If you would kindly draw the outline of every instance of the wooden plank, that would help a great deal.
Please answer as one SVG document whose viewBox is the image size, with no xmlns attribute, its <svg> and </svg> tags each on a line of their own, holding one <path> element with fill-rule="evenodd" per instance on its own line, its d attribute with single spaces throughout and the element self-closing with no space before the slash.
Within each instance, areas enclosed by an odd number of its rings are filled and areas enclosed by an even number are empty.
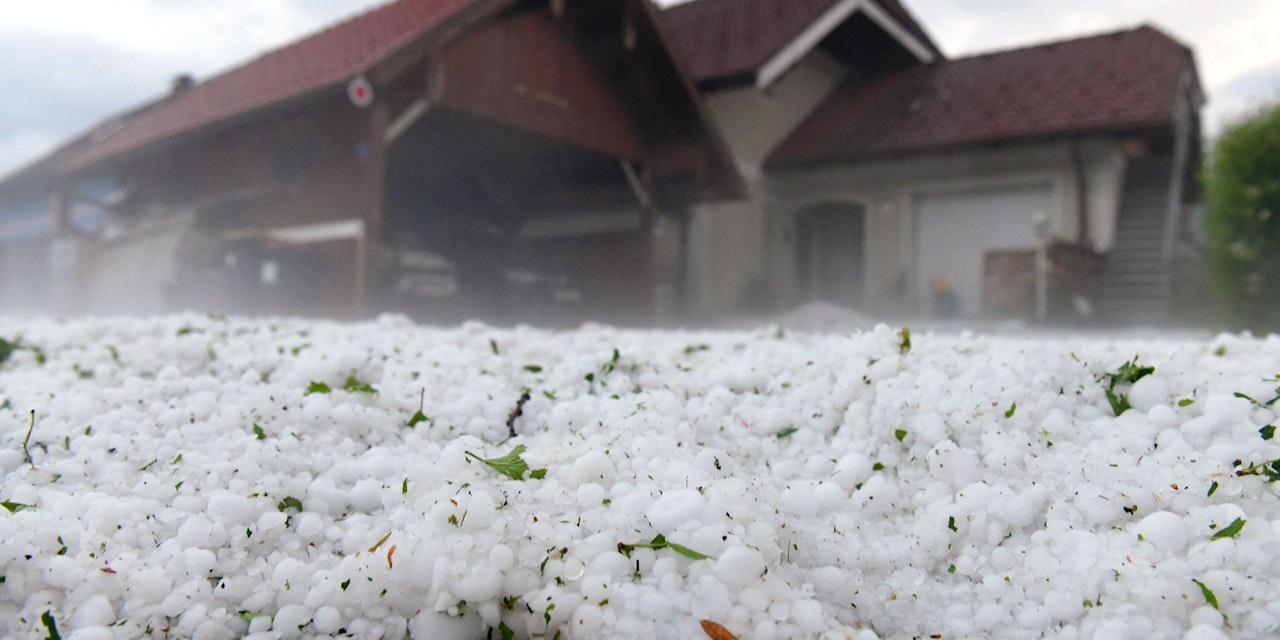
<svg viewBox="0 0 1280 640">
<path fill-rule="evenodd" d="M 374 308 L 371 291 L 376 274 L 377 258 L 380 253 L 383 225 L 387 143 L 384 138 L 388 120 L 388 108 L 385 102 L 379 102 L 368 108 L 367 127 L 362 144 L 368 144 L 366 157 L 357 159 L 364 162 L 361 184 L 362 205 L 359 209 L 364 226 L 363 238 L 358 244 L 357 251 L 353 309 L 357 317 L 366 317 Z"/>
<path fill-rule="evenodd" d="M 546 7 L 484 25 L 443 49 L 443 64 L 448 72 L 442 99 L 448 106 L 579 146 L 637 160 L 644 158 L 643 136 L 616 90 L 574 44 L 573 26 L 554 19 Z"/>
</svg>

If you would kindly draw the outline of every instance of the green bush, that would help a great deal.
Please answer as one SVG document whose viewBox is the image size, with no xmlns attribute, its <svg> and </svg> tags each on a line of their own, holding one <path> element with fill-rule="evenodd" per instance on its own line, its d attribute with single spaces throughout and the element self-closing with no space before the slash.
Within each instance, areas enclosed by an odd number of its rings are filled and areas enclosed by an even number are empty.
<svg viewBox="0 0 1280 640">
<path fill-rule="evenodd" d="M 1257 115 L 1226 130 L 1215 145 L 1207 168 L 1204 183 L 1205 191 L 1209 278 L 1226 320 L 1236 328 L 1249 328 L 1262 331 L 1280 331 L 1280 103 L 1260 111 Z"/>
</svg>

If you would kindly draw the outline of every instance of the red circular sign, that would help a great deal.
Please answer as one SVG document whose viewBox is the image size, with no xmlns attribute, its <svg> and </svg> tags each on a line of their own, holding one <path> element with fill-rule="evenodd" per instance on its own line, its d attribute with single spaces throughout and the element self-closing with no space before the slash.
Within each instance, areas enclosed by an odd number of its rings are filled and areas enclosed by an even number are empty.
<svg viewBox="0 0 1280 640">
<path fill-rule="evenodd" d="M 353 104 L 364 109 L 373 103 L 374 97 L 373 87 L 362 74 L 352 78 L 347 85 L 347 91 L 348 97 Z"/>
</svg>

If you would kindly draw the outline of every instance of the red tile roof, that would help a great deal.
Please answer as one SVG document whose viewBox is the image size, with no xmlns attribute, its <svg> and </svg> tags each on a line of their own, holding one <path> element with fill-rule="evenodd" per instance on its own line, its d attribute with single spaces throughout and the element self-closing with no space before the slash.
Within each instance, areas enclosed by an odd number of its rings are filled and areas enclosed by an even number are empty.
<svg viewBox="0 0 1280 640">
<path fill-rule="evenodd" d="M 164 105 L 123 123 L 123 128 L 68 160 L 62 167 L 63 171 L 79 169 L 182 133 L 193 131 L 233 117 L 325 88 L 344 85 L 354 76 L 367 70 L 468 7 L 483 0 L 401 0 L 368 11 L 297 42 L 267 53 L 247 63 L 176 94 Z"/>
<path fill-rule="evenodd" d="M 770 168 L 838 161 L 848 162 L 882 156 L 1072 134 L 1131 130 L 1171 124 L 1184 72 L 1195 73 L 1191 50 L 1151 26 L 1142 26 L 1132 30 L 919 66 L 884 79 L 870 86 L 848 83 L 840 88 L 773 152 L 765 165 Z"/>
<path fill-rule="evenodd" d="M 688 62 L 695 79 L 700 82 L 754 73 L 841 0 L 697 0 L 665 9 L 664 15 Z M 936 51 L 931 40 L 897 0 L 873 0 L 925 46 Z"/>
</svg>

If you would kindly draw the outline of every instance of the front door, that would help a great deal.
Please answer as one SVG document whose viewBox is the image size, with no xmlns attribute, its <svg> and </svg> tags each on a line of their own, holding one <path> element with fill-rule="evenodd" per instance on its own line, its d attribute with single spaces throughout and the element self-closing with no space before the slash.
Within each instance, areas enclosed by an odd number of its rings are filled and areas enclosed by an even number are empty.
<svg viewBox="0 0 1280 640">
<path fill-rule="evenodd" d="M 853 308 L 859 307 L 863 301 L 865 254 L 864 210 L 860 205 L 849 203 L 824 203 L 809 207 L 796 216 L 796 260 L 798 292 L 805 301 L 822 300 Z"/>
</svg>

